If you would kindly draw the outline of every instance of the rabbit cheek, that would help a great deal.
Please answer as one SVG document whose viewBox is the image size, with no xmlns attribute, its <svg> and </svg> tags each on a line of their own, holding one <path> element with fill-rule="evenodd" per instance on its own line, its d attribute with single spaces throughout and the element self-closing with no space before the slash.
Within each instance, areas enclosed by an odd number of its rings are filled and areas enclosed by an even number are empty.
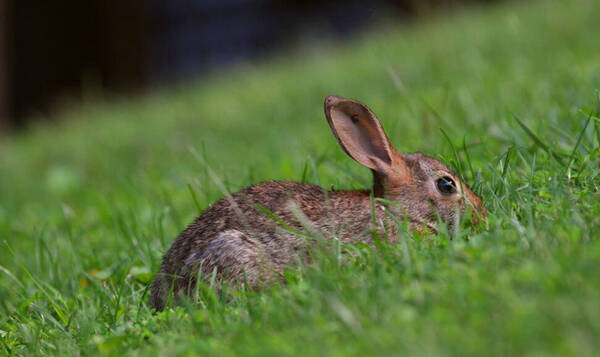
<svg viewBox="0 0 600 357">
<path fill-rule="evenodd" d="M 438 197 L 430 198 L 430 206 L 432 210 L 432 215 L 431 219 L 435 222 L 439 219 L 444 222 L 447 226 L 450 231 L 454 225 L 456 218 L 460 213 L 461 209 L 461 205 L 455 197 Z"/>
</svg>

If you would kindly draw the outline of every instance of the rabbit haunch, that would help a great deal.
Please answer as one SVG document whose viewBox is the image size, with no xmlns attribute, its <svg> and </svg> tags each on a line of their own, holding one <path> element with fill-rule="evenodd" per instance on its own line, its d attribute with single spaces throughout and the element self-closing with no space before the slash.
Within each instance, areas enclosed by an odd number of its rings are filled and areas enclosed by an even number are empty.
<svg viewBox="0 0 600 357">
<path fill-rule="evenodd" d="M 169 294 L 189 294 L 194 290 L 198 276 L 209 278 L 215 273 L 218 279 L 235 285 L 246 284 L 252 288 L 279 278 L 285 266 L 301 262 L 307 258 L 307 246 L 314 237 L 326 239 L 340 239 L 344 242 L 360 242 L 371 243 L 374 229 L 383 237 L 391 241 L 397 240 L 396 226 L 390 214 L 408 222 L 410 229 L 428 229 L 436 233 L 440 219 L 451 228 L 457 217 L 469 207 L 475 218 L 483 218 L 484 208 L 481 200 L 455 174 L 439 161 L 420 153 L 400 154 L 392 146 L 375 115 L 364 105 L 356 101 L 335 96 L 325 98 L 325 115 L 333 133 L 343 150 L 352 158 L 373 172 L 373 195 L 395 203 L 389 206 L 371 199 L 371 190 L 353 191 L 326 191 L 317 186 L 302 183 L 271 181 L 249 187 L 221 199 L 207 209 L 179 235 L 163 258 L 162 266 L 153 283 L 151 295 L 152 304 L 158 310 L 162 309 Z"/>
</svg>

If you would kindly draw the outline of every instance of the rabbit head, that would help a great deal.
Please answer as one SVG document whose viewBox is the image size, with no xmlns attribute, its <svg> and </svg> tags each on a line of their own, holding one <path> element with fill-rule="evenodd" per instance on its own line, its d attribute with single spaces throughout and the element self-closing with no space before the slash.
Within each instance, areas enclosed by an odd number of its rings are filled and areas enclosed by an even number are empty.
<svg viewBox="0 0 600 357">
<path fill-rule="evenodd" d="M 372 170 L 374 195 L 396 203 L 401 215 L 411 223 L 427 227 L 437 233 L 439 220 L 446 222 L 449 227 L 453 226 L 458 216 L 468 210 L 472 212 L 473 222 L 478 223 L 478 219 L 483 219 L 485 209 L 481 199 L 453 172 L 442 163 L 421 153 L 403 154 L 397 152 L 390 142 L 378 120 L 369 108 L 357 101 L 336 96 L 327 96 L 324 104 L 326 117 L 333 133 L 343 150 L 357 162 Z"/>
</svg>

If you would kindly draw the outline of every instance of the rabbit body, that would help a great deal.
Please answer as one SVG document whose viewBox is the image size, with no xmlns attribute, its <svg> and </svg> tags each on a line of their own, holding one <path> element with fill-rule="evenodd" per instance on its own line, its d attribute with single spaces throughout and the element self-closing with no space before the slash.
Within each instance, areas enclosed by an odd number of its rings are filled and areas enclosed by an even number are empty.
<svg viewBox="0 0 600 357">
<path fill-rule="evenodd" d="M 441 220 L 451 227 L 460 213 L 468 206 L 482 219 L 484 209 L 481 200 L 442 163 L 421 153 L 399 154 L 392 146 L 375 116 L 367 107 L 356 101 L 330 95 L 325 101 L 325 114 L 334 135 L 345 152 L 355 160 L 373 171 L 373 190 L 341 191 L 327 191 L 318 186 L 294 182 L 270 181 L 249 187 L 221 199 L 208 208 L 180 234 L 164 256 L 161 268 L 152 285 L 151 303 L 158 310 L 162 310 L 169 295 L 191 294 L 199 276 L 206 279 L 215 274 L 219 280 L 235 285 L 246 284 L 252 288 L 278 279 L 285 266 L 306 260 L 311 237 L 340 240 L 346 243 L 360 242 L 371 243 L 374 230 L 381 237 L 390 241 L 397 240 L 396 226 L 391 217 L 398 217 L 408 222 L 410 229 L 428 229 L 435 233 Z M 393 206 L 374 200 L 372 196 L 395 202 Z"/>
<path fill-rule="evenodd" d="M 376 202 L 371 203 L 370 191 L 349 191 L 327 192 L 318 186 L 296 182 L 271 181 L 246 188 L 216 202 L 182 232 L 165 255 L 161 269 L 152 287 L 152 302 L 155 307 L 161 308 L 168 293 L 172 290 L 175 294 L 188 293 L 193 289 L 199 272 L 201 276 L 210 277 L 214 271 L 223 279 L 232 284 L 246 283 L 252 287 L 274 280 L 284 267 L 302 260 L 306 253 L 306 246 L 311 240 L 305 236 L 329 238 L 335 237 L 345 242 L 370 242 L 373 218 L 371 212 L 374 205 L 378 230 L 383 231 L 384 207 Z M 275 220 L 272 215 L 276 216 L 280 221 Z"/>
</svg>

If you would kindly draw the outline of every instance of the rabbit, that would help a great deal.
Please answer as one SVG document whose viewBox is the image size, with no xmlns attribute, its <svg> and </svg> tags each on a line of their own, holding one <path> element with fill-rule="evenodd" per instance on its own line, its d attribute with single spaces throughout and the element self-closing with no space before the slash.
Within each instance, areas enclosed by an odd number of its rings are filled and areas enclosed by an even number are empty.
<svg viewBox="0 0 600 357">
<path fill-rule="evenodd" d="M 340 191 L 327 191 L 318 186 L 295 182 L 270 181 L 251 186 L 221 199 L 208 208 L 179 235 L 163 258 L 162 265 L 154 280 L 151 290 L 151 305 L 158 311 L 162 310 L 169 295 L 189 294 L 194 290 L 198 276 L 209 279 L 213 276 L 234 286 L 245 284 L 252 289 L 280 278 L 284 268 L 307 257 L 307 248 L 311 241 L 307 236 L 316 236 L 352 243 L 357 242 L 372 243 L 374 229 L 391 242 L 398 239 L 389 218 L 394 214 L 412 230 L 427 230 L 437 234 L 439 222 L 445 222 L 450 232 L 459 214 L 469 210 L 473 215 L 473 222 L 483 219 L 485 210 L 481 199 L 447 167 L 438 161 L 421 153 L 401 154 L 394 149 L 378 120 L 369 108 L 357 101 L 332 95 L 325 98 L 324 105 L 326 119 L 338 143 L 348 156 L 372 171 L 373 185 L 371 190 Z"/>
</svg>

